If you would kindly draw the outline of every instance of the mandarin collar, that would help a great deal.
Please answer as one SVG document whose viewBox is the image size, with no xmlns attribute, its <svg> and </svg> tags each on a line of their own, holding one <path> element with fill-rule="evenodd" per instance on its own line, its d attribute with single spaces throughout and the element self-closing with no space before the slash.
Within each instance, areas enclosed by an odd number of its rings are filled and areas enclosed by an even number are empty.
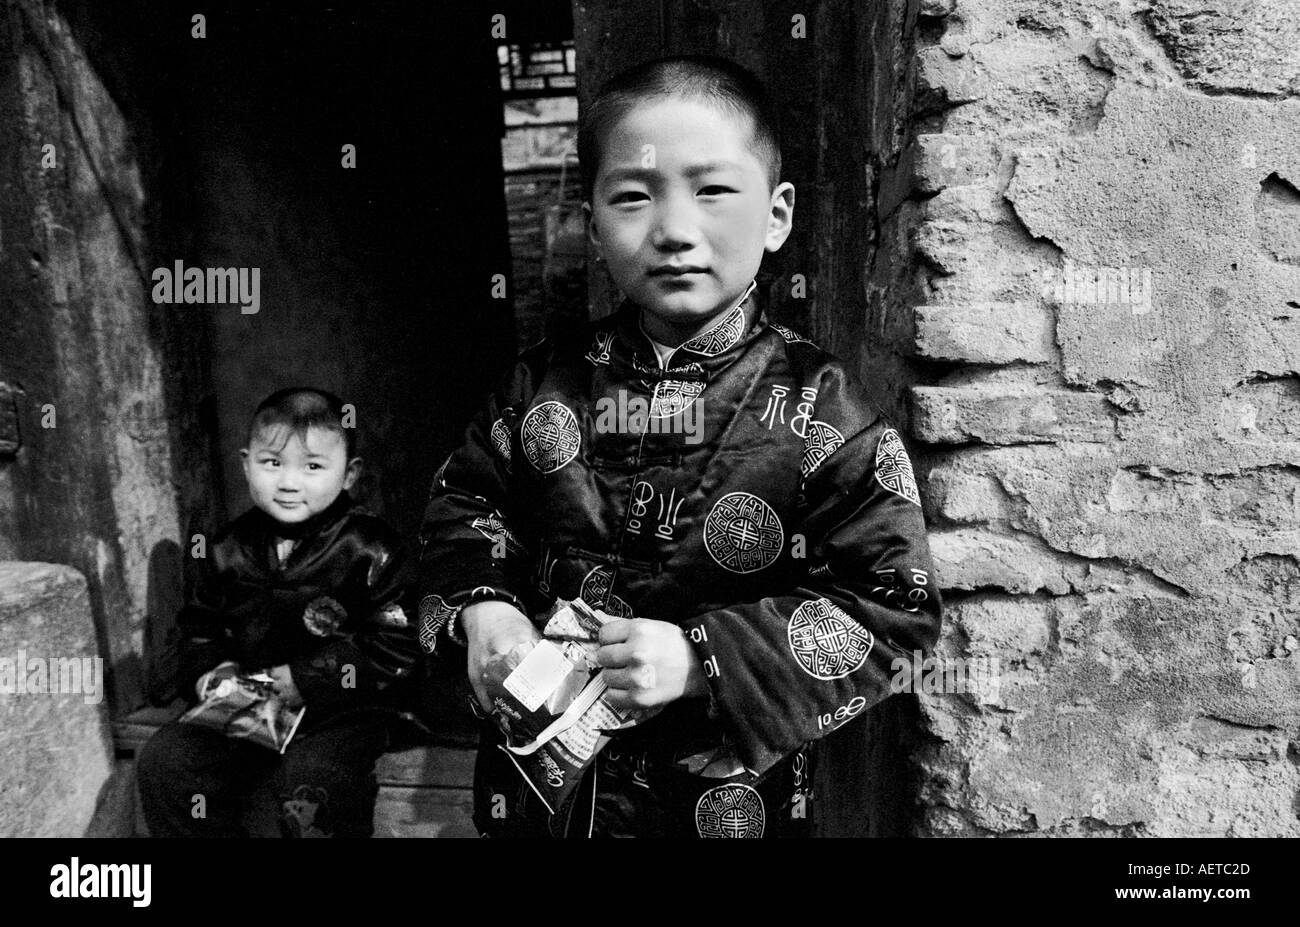
<svg viewBox="0 0 1300 927">
<path fill-rule="evenodd" d="M 765 312 L 758 299 L 756 281 L 752 282 L 731 308 L 721 313 L 707 329 L 677 346 L 670 355 L 668 369 L 694 363 L 708 369 L 726 366 L 736 348 L 748 342 L 750 336 L 766 322 Z M 658 379 L 660 368 L 650 337 L 645 331 L 641 321 L 643 310 L 625 298 L 618 311 L 617 331 L 633 357 L 633 366 Z"/>
</svg>

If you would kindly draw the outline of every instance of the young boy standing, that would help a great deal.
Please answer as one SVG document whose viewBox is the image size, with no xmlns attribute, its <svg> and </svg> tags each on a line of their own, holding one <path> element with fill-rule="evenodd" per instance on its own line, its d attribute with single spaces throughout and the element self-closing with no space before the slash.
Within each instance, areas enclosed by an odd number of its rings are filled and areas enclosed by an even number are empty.
<svg viewBox="0 0 1300 927">
<path fill-rule="evenodd" d="M 557 338 L 527 351 L 437 476 L 422 533 L 421 638 L 429 647 L 441 629 L 467 642 L 469 678 L 482 705 L 487 664 L 539 636 L 531 619 L 556 598 L 579 598 L 618 617 L 601 628 L 599 657 L 614 705 L 663 709 L 644 723 L 615 735 L 562 810 L 549 815 L 501 751 L 493 728 L 485 727 L 476 776 L 476 823 L 487 834 L 770 836 L 800 832 L 809 819 L 809 745 L 888 695 L 893 661 L 934 646 L 941 613 L 917 490 L 903 441 L 841 362 L 796 333 L 767 321 L 753 282 L 764 252 L 780 249 L 791 229 L 795 189 L 780 179 L 780 147 L 769 102 L 753 74 L 719 58 L 681 57 L 643 64 L 612 79 L 586 112 L 580 138 L 591 240 L 626 299 L 614 316 L 593 324 L 578 338 Z M 635 400 L 649 411 L 646 421 L 610 428 L 598 409 L 631 408 Z M 699 415 L 700 429 L 671 428 L 688 411 Z"/>
<path fill-rule="evenodd" d="M 290 836 L 370 836 L 377 788 L 372 767 L 387 748 L 399 691 L 419 660 L 419 648 L 401 605 L 409 562 L 399 536 L 385 522 L 354 504 L 348 493 L 360 472 L 353 429 L 345 428 L 340 399 L 320 390 L 296 388 L 279 391 L 262 402 L 253 417 L 242 458 L 253 507 L 211 539 L 177 623 L 181 629 L 180 684 L 202 698 L 226 677 L 263 670 L 275 680 L 276 695 L 290 705 L 306 706 L 300 727 L 282 756 L 267 748 L 202 727 L 176 722 L 161 728 L 142 749 L 137 768 L 142 804 L 151 836 L 240 836 L 244 800 L 260 778 L 276 776 L 282 832 Z"/>
</svg>

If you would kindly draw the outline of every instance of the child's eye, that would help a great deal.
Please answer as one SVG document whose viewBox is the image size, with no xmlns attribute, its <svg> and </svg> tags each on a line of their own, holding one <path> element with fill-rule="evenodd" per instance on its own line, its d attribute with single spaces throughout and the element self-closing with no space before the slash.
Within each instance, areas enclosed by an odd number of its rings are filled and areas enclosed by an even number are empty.
<svg viewBox="0 0 1300 927">
<path fill-rule="evenodd" d="M 637 202 L 648 199 L 648 197 L 644 192 L 638 191 L 624 191 L 614 195 L 610 200 L 611 204 L 623 204 Z"/>
<path fill-rule="evenodd" d="M 265 466 L 271 466 L 278 467 L 281 462 L 277 459 L 273 458 L 263 459 L 262 464 Z"/>
<path fill-rule="evenodd" d="M 715 184 L 704 187 L 700 190 L 700 194 L 706 196 L 714 196 L 723 194 L 736 192 L 734 189 L 724 185 Z"/>
<path fill-rule="evenodd" d="M 323 469 L 323 466 L 317 463 L 308 463 L 308 468 L 312 470 L 318 470 Z"/>
</svg>

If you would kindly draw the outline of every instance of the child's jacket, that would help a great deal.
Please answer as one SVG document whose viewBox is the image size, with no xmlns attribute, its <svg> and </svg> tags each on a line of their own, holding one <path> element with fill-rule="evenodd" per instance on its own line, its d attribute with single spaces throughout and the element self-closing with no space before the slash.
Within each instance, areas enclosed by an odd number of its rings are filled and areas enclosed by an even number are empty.
<svg viewBox="0 0 1300 927">
<path fill-rule="evenodd" d="M 234 520 L 209 542 L 204 558 L 195 560 L 187 603 L 177 618 L 182 634 L 179 683 L 187 693 L 201 674 L 228 659 L 250 672 L 286 663 L 309 711 L 304 723 L 341 710 L 390 704 L 393 684 L 410 677 L 421 656 L 413 629 L 400 605 L 410 564 L 399 537 L 385 522 L 361 508 L 344 492 L 332 505 L 302 525 L 285 527 L 255 507 Z M 287 534 L 298 541 L 282 566 L 275 552 L 275 540 Z"/>
<path fill-rule="evenodd" d="M 705 332 L 677 348 L 662 370 L 632 304 L 570 336 L 542 342 L 522 355 L 507 382 L 468 428 L 466 443 L 438 471 L 423 526 L 419 588 L 421 641 L 430 650 L 438 632 L 468 601 L 503 597 L 534 616 L 556 597 L 584 599 L 612 614 L 672 621 L 683 627 L 705 667 L 712 699 L 684 699 L 615 740 L 684 757 L 728 741 L 750 772 L 760 774 L 889 694 L 895 661 L 934 646 L 942 615 L 916 484 L 901 437 L 839 361 L 803 337 L 768 321 L 751 295 Z"/>
</svg>

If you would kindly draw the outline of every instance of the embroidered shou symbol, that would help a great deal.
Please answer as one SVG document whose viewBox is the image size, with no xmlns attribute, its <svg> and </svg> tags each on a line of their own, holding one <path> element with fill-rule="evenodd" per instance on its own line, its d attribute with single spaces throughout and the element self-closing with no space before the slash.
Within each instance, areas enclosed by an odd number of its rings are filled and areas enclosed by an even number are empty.
<svg viewBox="0 0 1300 927">
<path fill-rule="evenodd" d="M 604 365 L 609 363 L 611 347 L 615 336 L 614 330 L 600 332 L 595 332 L 595 338 L 592 346 L 584 358 L 594 365 Z"/>
<path fill-rule="evenodd" d="M 805 481 L 845 442 L 842 434 L 832 426 L 824 422 L 813 420 L 808 425 L 805 431 L 805 442 L 801 465 L 802 476 Z"/>
<path fill-rule="evenodd" d="M 876 459 L 876 479 L 886 489 L 919 506 L 921 502 L 914 476 L 912 465 L 900 436 L 894 429 L 890 428 L 883 433 L 878 444 Z"/>
<path fill-rule="evenodd" d="M 760 423 L 766 423 L 769 431 L 778 423 L 778 415 L 780 424 L 786 424 L 785 415 L 785 398 L 789 391 L 787 387 L 779 385 L 773 385 L 765 410 L 760 419 Z"/>
<path fill-rule="evenodd" d="M 434 653 L 438 633 L 451 617 L 456 614 L 457 609 L 447 605 L 441 596 L 429 594 L 420 601 L 418 612 L 418 639 L 421 646 L 427 653 Z"/>
<path fill-rule="evenodd" d="M 886 605 L 896 601 L 905 612 L 914 613 L 931 597 L 928 591 L 929 575 L 924 569 L 914 568 L 907 569 L 906 588 L 900 583 L 898 570 L 892 567 L 874 571 L 878 584 L 869 591 L 871 596 Z"/>
<path fill-rule="evenodd" d="M 506 524 L 501 514 L 495 511 L 489 515 L 477 517 L 472 520 L 471 525 L 490 541 L 503 543 L 507 552 L 513 555 L 525 555 L 526 551 L 523 545 Z"/>
<path fill-rule="evenodd" d="M 579 592 L 579 597 L 590 606 L 597 608 L 614 617 L 627 618 L 633 617 L 632 609 L 622 598 L 612 592 L 613 586 L 613 569 L 605 565 L 597 565 L 583 579 Z"/>
<path fill-rule="evenodd" d="M 783 527 L 774 510 L 762 499 L 747 492 L 733 492 L 722 497 L 715 503 L 705 520 L 703 531 L 704 544 L 711 557 L 722 567 L 735 573 L 749 573 L 766 567 L 778 558 L 784 545 Z"/>
<path fill-rule="evenodd" d="M 811 345 L 817 347 L 815 343 L 806 337 L 783 325 L 774 323 L 769 326 L 778 333 L 788 344 L 795 343 L 802 343 Z"/>
<path fill-rule="evenodd" d="M 653 384 L 653 394 L 649 413 L 650 417 L 658 419 L 668 418 L 682 413 L 698 398 L 705 388 L 703 367 L 693 362 L 679 367 L 675 367 L 668 372 L 691 375 L 686 379 L 663 379 Z"/>
<path fill-rule="evenodd" d="M 578 454 L 581 442 L 580 430 L 574 413 L 562 403 L 553 400 L 541 403 L 529 411 L 523 420 L 521 428 L 521 440 L 525 455 L 531 464 L 541 473 L 551 473 L 557 471 L 572 461 Z"/>
<path fill-rule="evenodd" d="M 629 534 L 640 535 L 652 504 L 657 504 L 657 511 L 654 517 L 656 523 L 655 536 L 664 540 L 673 540 L 677 520 L 684 498 L 678 496 L 675 487 L 666 495 L 645 480 L 638 480 L 632 488 L 630 510 L 627 530 Z"/>
<path fill-rule="evenodd" d="M 742 307 L 743 303 L 734 308 L 716 325 L 708 331 L 683 343 L 679 348 L 710 357 L 723 353 L 736 344 L 744 334 L 745 315 Z"/>
<path fill-rule="evenodd" d="M 814 406 L 818 393 L 817 388 L 805 387 L 801 389 L 801 400 L 796 407 L 796 413 L 790 422 L 791 430 L 801 438 L 805 438 L 807 426 L 814 412 Z"/>
<path fill-rule="evenodd" d="M 757 791 L 750 786 L 738 783 L 729 783 L 710 789 L 701 795 L 696 805 L 695 818 L 697 832 L 701 838 L 761 838 L 765 829 L 765 808 L 761 797 Z"/>
<path fill-rule="evenodd" d="M 674 487 L 666 498 L 661 491 L 658 495 L 658 524 L 655 534 L 659 539 L 672 541 L 680 508 L 685 500 L 677 497 L 676 489 Z"/>
<path fill-rule="evenodd" d="M 539 592 L 545 596 L 550 596 L 552 592 L 552 575 L 558 559 L 549 547 L 544 547 L 537 564 L 534 579 Z"/>
<path fill-rule="evenodd" d="M 874 637 L 846 613 L 824 597 L 801 604 L 793 613 L 788 626 L 788 641 L 792 653 L 802 668 L 815 678 L 826 680 L 841 678 L 855 671 L 863 665 L 874 644 Z"/>
<path fill-rule="evenodd" d="M 493 444 L 508 472 L 511 464 L 511 435 L 510 428 L 503 418 L 498 418 L 491 427 L 490 434 Z"/>
<path fill-rule="evenodd" d="M 648 510 L 648 505 L 655 495 L 655 488 L 645 480 L 638 480 L 632 488 L 630 510 L 630 515 L 627 525 L 627 533 L 635 535 L 639 535 L 643 526 L 643 522 Z"/>
</svg>

